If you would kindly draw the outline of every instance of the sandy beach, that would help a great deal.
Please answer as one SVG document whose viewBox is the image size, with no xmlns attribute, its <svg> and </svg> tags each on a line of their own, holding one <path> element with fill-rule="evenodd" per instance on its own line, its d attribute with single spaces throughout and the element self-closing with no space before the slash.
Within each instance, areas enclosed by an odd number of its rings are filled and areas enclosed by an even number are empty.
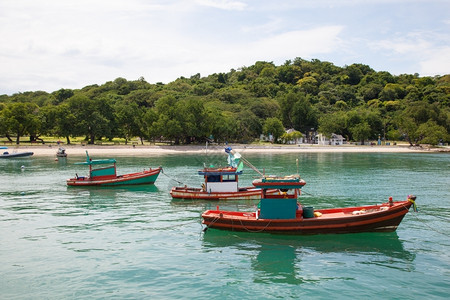
<svg viewBox="0 0 450 300">
<path fill-rule="evenodd" d="M 244 145 L 240 144 L 236 145 L 230 144 L 229 146 L 241 153 L 261 153 L 265 152 L 278 153 L 299 153 L 322 152 L 333 152 L 388 153 L 407 153 L 430 152 L 450 152 L 450 147 L 429 148 L 425 147 L 410 147 L 406 145 L 388 146 L 367 146 L 345 145 L 338 146 L 300 145 L 276 145 L 262 146 Z M 91 156 L 101 157 L 128 156 L 141 156 L 173 154 L 197 154 L 206 153 L 206 146 L 159 146 L 137 145 L 61 145 L 65 148 L 68 155 L 84 155 L 87 150 Z M 14 152 L 12 151 L 22 152 L 29 151 L 33 152 L 35 156 L 55 156 L 58 149 L 58 145 L 22 145 L 16 146 L 8 146 L 9 149 L 4 151 Z M 209 153 L 220 152 L 224 151 L 225 145 L 209 145 L 207 151 Z"/>
</svg>

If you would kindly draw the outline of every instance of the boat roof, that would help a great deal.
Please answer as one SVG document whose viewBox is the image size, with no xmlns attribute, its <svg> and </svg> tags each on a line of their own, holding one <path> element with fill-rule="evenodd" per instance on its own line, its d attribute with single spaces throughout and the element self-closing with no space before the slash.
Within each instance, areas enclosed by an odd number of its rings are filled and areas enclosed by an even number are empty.
<svg viewBox="0 0 450 300">
<path fill-rule="evenodd" d="M 107 164 L 115 164 L 116 162 L 116 160 L 114 159 L 102 159 L 92 160 L 89 156 L 87 149 L 86 152 L 86 161 L 84 162 L 79 162 L 74 164 L 81 165 L 90 165 Z"/>
<path fill-rule="evenodd" d="M 256 187 L 265 188 L 263 189 L 273 188 L 294 189 L 303 187 L 306 183 L 305 181 L 300 178 L 300 176 L 296 175 L 291 175 L 289 176 L 283 176 L 285 177 L 277 176 L 270 176 L 257 179 L 253 181 L 253 185 Z"/>
<path fill-rule="evenodd" d="M 114 159 L 100 159 L 96 160 L 91 160 L 84 162 L 78 162 L 74 164 L 81 165 L 90 165 L 105 164 L 109 164 L 116 163 L 116 160 Z"/>
<path fill-rule="evenodd" d="M 198 171 L 198 174 L 201 175 L 207 175 L 205 176 L 214 175 L 239 175 L 243 173 L 241 169 L 241 171 L 237 171 L 237 168 L 230 167 L 227 167 L 223 168 L 205 168 L 201 170 Z"/>
</svg>

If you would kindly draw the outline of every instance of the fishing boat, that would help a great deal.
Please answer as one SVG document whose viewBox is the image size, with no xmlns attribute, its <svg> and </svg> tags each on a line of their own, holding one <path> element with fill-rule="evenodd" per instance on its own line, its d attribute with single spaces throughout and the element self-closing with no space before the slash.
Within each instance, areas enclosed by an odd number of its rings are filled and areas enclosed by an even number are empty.
<svg viewBox="0 0 450 300">
<path fill-rule="evenodd" d="M 250 164 L 247 160 L 241 157 L 239 153 L 235 152 L 228 146 L 225 150 L 228 155 L 228 166 L 223 168 L 221 167 L 206 167 L 198 171 L 198 174 L 204 176 L 204 182 L 200 188 L 181 186 L 173 187 L 170 192 L 173 199 L 191 199 L 214 200 L 256 199 L 259 199 L 261 194 L 261 189 L 254 186 L 246 187 L 239 187 L 238 183 L 239 183 L 238 179 L 242 172 L 244 162 L 248 165 L 257 170 L 254 166 Z M 272 195 L 280 193 L 278 189 L 268 189 L 265 193 Z"/>
<path fill-rule="evenodd" d="M 16 150 L 14 150 L 13 153 L 9 153 L 8 151 L 4 151 L 1 155 L 0 153 L 0 158 L 11 158 L 24 157 L 31 156 L 35 153 L 31 152 L 16 152 Z M 9 148 L 7 147 L 0 147 L 0 149 L 4 149 L 5 150 Z"/>
<path fill-rule="evenodd" d="M 67 157 L 66 149 L 62 147 L 59 147 L 56 154 L 57 157 Z"/>
<path fill-rule="evenodd" d="M 87 177 L 75 175 L 77 176 L 67 180 L 67 186 L 109 186 L 128 185 L 149 184 L 153 184 L 156 180 L 162 169 L 161 167 L 145 170 L 145 169 L 141 172 L 127 174 L 121 175 L 117 175 L 116 168 L 116 159 L 104 159 L 92 160 L 89 156 L 88 151 L 86 151 L 87 158 L 85 162 L 79 162 L 74 164 L 83 165 L 89 165 L 89 176 Z M 95 166 L 100 165 L 99 168 Z M 102 165 L 108 165 L 103 167 Z"/>
<path fill-rule="evenodd" d="M 203 222 L 206 226 L 205 230 L 211 228 L 238 231 L 277 233 L 306 235 L 314 234 L 377 232 L 394 232 L 412 205 L 416 211 L 415 201 L 416 197 L 412 195 L 408 196 L 407 200 L 394 202 L 391 197 L 387 203 L 366 206 L 315 210 L 311 207 L 303 207 L 297 201 L 298 193 L 305 183 L 298 175 L 289 177 L 269 177 L 256 180 L 252 183 L 261 189 L 261 200 L 257 209 L 253 212 L 227 211 L 222 210 L 218 207 L 214 210 L 207 210 L 202 214 Z M 266 190 L 276 188 L 282 190 L 282 195 L 267 195 Z"/>
</svg>

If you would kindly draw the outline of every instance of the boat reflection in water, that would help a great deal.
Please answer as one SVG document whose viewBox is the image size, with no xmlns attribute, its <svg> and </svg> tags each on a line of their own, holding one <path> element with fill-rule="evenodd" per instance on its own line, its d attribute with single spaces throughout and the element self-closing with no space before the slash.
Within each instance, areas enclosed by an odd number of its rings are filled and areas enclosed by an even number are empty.
<svg viewBox="0 0 450 300">
<path fill-rule="evenodd" d="M 330 235 L 298 236 L 287 236 L 267 234 L 257 234 L 242 232 L 230 232 L 214 230 L 206 232 L 203 236 L 203 246 L 207 252 L 216 250 L 224 255 L 229 251 L 233 253 L 242 252 L 244 257 L 250 257 L 250 265 L 252 269 L 254 283 L 282 283 L 298 285 L 302 283 L 334 279 L 357 280 L 348 275 L 348 268 L 356 264 L 364 264 L 366 269 L 370 270 L 370 264 L 376 268 L 380 266 L 410 270 L 414 268 L 415 254 L 405 250 L 396 232 L 382 233 L 369 233 Z"/>
<path fill-rule="evenodd" d="M 117 205 L 127 207 L 125 206 L 136 205 L 136 193 L 140 194 L 138 198 L 142 198 L 142 201 L 147 201 L 150 193 L 152 197 L 160 191 L 155 185 L 132 185 L 128 186 L 110 186 L 99 188 L 95 186 L 88 186 L 75 189 L 68 187 L 67 192 L 71 197 L 64 203 L 80 207 L 93 209 L 113 207 L 117 209 Z"/>
</svg>

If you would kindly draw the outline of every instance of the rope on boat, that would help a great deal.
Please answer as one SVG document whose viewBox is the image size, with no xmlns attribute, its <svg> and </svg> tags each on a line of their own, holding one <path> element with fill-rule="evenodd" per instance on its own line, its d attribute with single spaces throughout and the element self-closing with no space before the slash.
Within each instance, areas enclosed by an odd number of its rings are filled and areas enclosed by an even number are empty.
<svg viewBox="0 0 450 300">
<path fill-rule="evenodd" d="M 305 190 L 301 189 L 300 188 L 301 194 L 307 194 L 305 195 L 314 196 L 312 197 L 316 196 L 312 194 L 304 191 Z"/>
<path fill-rule="evenodd" d="M 251 230 L 245 227 L 245 225 L 241 222 L 243 221 L 239 219 L 239 221 L 243 228 L 248 232 L 255 233 L 262 232 L 271 224 L 271 220 L 267 223 L 265 227 L 259 230 Z"/>
<path fill-rule="evenodd" d="M 164 169 L 161 169 L 161 173 L 170 179 L 175 181 L 179 184 L 182 184 L 183 186 L 184 183 L 180 181 L 179 181 L 176 179 L 170 176 L 165 173 L 164 174 Z"/>
<path fill-rule="evenodd" d="M 242 220 L 239 220 L 240 223 L 243 228 L 248 232 L 254 233 L 263 232 L 271 223 L 271 221 L 268 222 L 265 227 L 259 230 L 251 230 L 246 227 L 242 222 Z M 206 226 L 203 230 L 204 234 L 210 228 L 208 227 L 212 225 L 220 219 L 220 217 L 215 217 L 210 223 L 210 224 Z M 233 221 L 232 219 L 232 223 L 233 225 Z"/>
<path fill-rule="evenodd" d="M 442 231 L 437 230 L 434 228 L 430 226 L 422 220 L 418 218 L 419 217 L 415 214 L 412 214 L 416 220 L 420 222 L 431 230 L 435 232 L 443 235 L 448 236 L 448 233 L 440 232 Z M 416 213 L 419 211 L 415 202 L 413 199 L 408 199 L 408 201 L 412 203 L 413 209 Z M 405 206 L 403 205 L 405 209 L 410 210 Z"/>
<path fill-rule="evenodd" d="M 221 218 L 219 217 L 215 217 L 210 223 L 208 226 L 207 224 L 205 228 L 203 228 L 203 232 L 207 233 L 206 232 L 209 228 L 209 226 L 213 224 L 219 220 Z"/>
<path fill-rule="evenodd" d="M 427 224 L 422 220 L 418 218 L 416 214 L 413 214 L 414 218 L 416 218 L 417 221 L 419 221 L 429 229 L 435 232 L 443 235 L 448 236 L 448 233 L 445 233 L 435 229 L 435 228 L 432 227 Z"/>
</svg>

